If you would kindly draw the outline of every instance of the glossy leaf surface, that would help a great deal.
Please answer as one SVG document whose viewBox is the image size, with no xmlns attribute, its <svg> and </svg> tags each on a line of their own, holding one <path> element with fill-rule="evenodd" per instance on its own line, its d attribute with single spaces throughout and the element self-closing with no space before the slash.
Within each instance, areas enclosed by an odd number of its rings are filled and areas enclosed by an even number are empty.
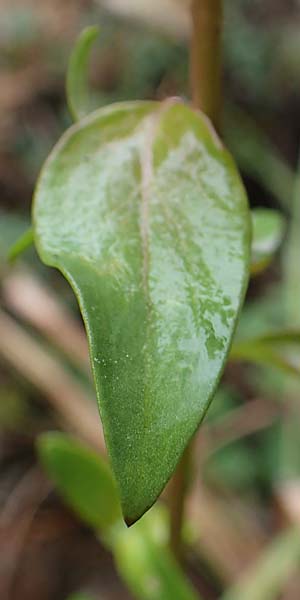
<svg viewBox="0 0 300 600">
<path fill-rule="evenodd" d="M 283 218 L 279 212 L 269 209 L 258 208 L 251 211 L 253 230 L 251 268 L 251 273 L 256 274 L 264 270 L 270 263 L 274 255 L 279 248 L 282 242 L 285 230 L 285 223 Z"/>
<path fill-rule="evenodd" d="M 120 492 L 124 516 L 128 523 L 134 522 L 152 505 L 171 475 L 185 447 L 203 418 L 213 395 L 222 371 L 247 283 L 250 246 L 250 223 L 246 197 L 235 165 L 202 115 L 177 102 L 158 103 L 142 102 L 120 104 L 97 111 L 67 132 L 51 154 L 42 172 L 35 195 L 34 212 L 35 241 L 42 261 L 61 270 L 71 284 L 77 296 L 88 333 L 92 364 L 106 441 Z"/>
<path fill-rule="evenodd" d="M 106 531 L 121 520 L 121 511 L 115 482 L 108 466 L 102 458 L 70 436 L 58 433 L 48 433 L 40 436 L 38 442 L 38 450 L 41 461 L 48 475 L 53 481 L 66 501 L 85 523 L 96 530 Z"/>
</svg>

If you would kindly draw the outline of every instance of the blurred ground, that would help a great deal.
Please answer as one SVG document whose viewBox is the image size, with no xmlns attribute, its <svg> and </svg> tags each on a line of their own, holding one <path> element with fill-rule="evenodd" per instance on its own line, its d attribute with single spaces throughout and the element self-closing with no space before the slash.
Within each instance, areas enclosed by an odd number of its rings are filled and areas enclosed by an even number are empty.
<svg viewBox="0 0 300 600">
<path fill-rule="evenodd" d="M 50 149 L 71 121 L 66 106 L 64 86 L 68 55 L 78 33 L 86 24 L 100 23 L 101 35 L 92 62 L 90 73 L 96 107 L 117 100 L 178 95 L 188 98 L 188 61 L 187 40 L 189 23 L 184 0 L 166 0 L 149 4 L 135 1 L 49 0 L 1 0 L 0 9 L 0 274 L 2 280 L 0 322 L 0 600 L 65 600 L 73 590 L 85 589 L 95 594 L 95 598 L 126 600 L 129 596 L 117 576 L 111 560 L 95 539 L 62 504 L 37 464 L 33 441 L 38 433 L 53 428 L 70 428 L 70 417 L 63 406 L 64 399 L 71 396 L 81 402 L 83 395 L 94 397 L 85 365 L 79 378 L 73 365 L 86 363 L 85 341 L 76 305 L 69 289 L 59 276 L 40 265 L 32 250 L 16 266 L 10 267 L 5 259 L 6 248 L 29 223 L 32 192 L 40 168 Z M 199 450 L 203 484 L 201 502 L 191 504 L 191 510 L 202 536 L 198 558 L 192 557 L 189 563 L 190 573 L 207 598 L 215 599 L 226 585 L 236 579 L 280 528 L 285 519 L 273 494 L 279 450 L 279 430 L 286 410 L 279 399 L 282 381 L 272 370 L 244 366 L 229 366 L 209 418 Z M 292 178 L 298 159 L 300 131 L 300 4 L 295 0 L 238 0 L 225 3 L 224 62 L 224 130 L 227 141 L 241 167 L 252 205 L 280 208 L 288 219 L 291 204 Z M 279 256 L 267 272 L 252 282 L 249 292 L 249 309 L 242 324 L 245 329 L 279 322 L 281 299 L 276 287 L 283 274 Z M 282 600 L 299 600 L 300 580 L 296 573 L 286 587 Z M 279 159 L 282 176 L 278 174 L 270 157 L 273 151 Z M 66 347 L 63 342 L 71 335 L 76 342 Z M 266 300 L 253 312 L 253 304 L 262 298 Z M 77 357 L 71 347 L 82 348 Z"/>
</svg>

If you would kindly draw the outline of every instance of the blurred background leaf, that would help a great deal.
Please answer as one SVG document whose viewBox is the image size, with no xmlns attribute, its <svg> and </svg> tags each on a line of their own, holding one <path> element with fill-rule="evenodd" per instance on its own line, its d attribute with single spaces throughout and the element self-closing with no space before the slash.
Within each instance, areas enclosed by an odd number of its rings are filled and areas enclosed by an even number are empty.
<svg viewBox="0 0 300 600">
<path fill-rule="evenodd" d="M 67 503 L 78 513 L 81 519 L 91 527 L 103 533 L 108 532 L 114 525 L 119 524 L 121 517 L 120 505 L 116 486 L 107 463 L 88 448 L 81 445 L 75 440 L 61 433 L 48 433 L 40 437 L 38 441 L 38 450 L 41 461 L 50 477 L 54 482 Z"/>
<path fill-rule="evenodd" d="M 66 92 L 69 109 L 74 122 L 78 120 L 89 113 L 89 98 L 88 69 L 91 50 L 94 43 L 101 30 L 96 26 L 92 26 L 84 29 L 78 38 L 70 57 L 66 80 Z"/>
<path fill-rule="evenodd" d="M 73 439 L 61 433 L 47 433 L 38 438 L 38 450 L 41 461 L 49 476 L 66 502 L 80 517 L 84 522 L 95 530 L 113 552 L 119 572 L 136 597 L 145 600 L 172 600 L 175 596 L 179 600 L 197 600 L 198 596 L 180 570 L 167 547 L 168 533 L 164 522 L 165 518 L 157 506 L 129 531 L 123 522 L 116 486 L 107 463 L 99 456 Z"/>
<path fill-rule="evenodd" d="M 282 242 L 285 230 L 285 223 L 283 218 L 280 213 L 273 210 L 259 208 L 253 210 L 251 214 L 252 216 L 253 236 L 252 243 L 251 274 L 256 274 L 264 270 L 269 265 Z"/>
<path fill-rule="evenodd" d="M 299 568 L 300 560 L 300 533 L 298 527 L 284 532 L 274 540 L 259 559 L 257 565 L 252 566 L 249 570 L 241 579 L 241 580 L 234 589 L 230 590 L 223 596 L 223 600 L 276 600 L 281 592 L 285 584 L 294 572 Z"/>
</svg>

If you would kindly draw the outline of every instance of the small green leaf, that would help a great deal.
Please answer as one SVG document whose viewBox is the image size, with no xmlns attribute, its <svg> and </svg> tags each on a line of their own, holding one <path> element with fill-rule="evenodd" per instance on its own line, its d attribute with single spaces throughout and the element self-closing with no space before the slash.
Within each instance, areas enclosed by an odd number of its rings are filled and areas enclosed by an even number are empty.
<svg viewBox="0 0 300 600">
<path fill-rule="evenodd" d="M 247 201 L 236 167 L 204 116 L 177 102 L 138 102 L 120 104 L 97 111 L 70 129 L 54 149 L 43 170 L 36 190 L 33 212 L 36 245 L 41 258 L 46 264 L 57 267 L 70 282 L 78 298 L 88 334 L 92 364 L 106 441 L 120 492 L 124 517 L 129 524 L 138 519 L 155 501 L 174 470 L 186 446 L 204 417 L 223 370 L 248 280 L 251 229 Z"/>
<path fill-rule="evenodd" d="M 274 540 L 259 558 L 257 562 L 242 576 L 240 581 L 223 596 L 221 600 L 277 600 L 285 585 L 293 574 L 299 569 L 300 561 L 300 535 L 299 528 L 297 527 L 285 531 L 279 535 Z"/>
<path fill-rule="evenodd" d="M 5 212 L 1 210 L 0 213 L 0 267 L 2 262 L 7 262 L 8 254 L 16 239 L 22 238 L 26 234 L 29 229 L 30 223 L 26 217 L 26 219 L 19 215 L 18 216 L 14 213 Z"/>
<path fill-rule="evenodd" d="M 300 330 L 285 330 L 254 338 L 238 342 L 233 345 L 230 356 L 231 360 L 243 360 L 261 364 L 269 365 L 279 369 L 289 375 L 300 376 Z"/>
<path fill-rule="evenodd" d="M 67 99 L 70 112 L 74 121 L 79 120 L 90 112 L 88 81 L 88 65 L 91 49 L 96 39 L 99 35 L 100 29 L 96 26 L 90 26 L 83 30 L 76 43 L 71 55 L 67 74 L 66 87 Z"/>
<path fill-rule="evenodd" d="M 41 461 L 50 478 L 52 479 L 60 493 L 66 501 L 81 518 L 88 525 L 104 533 L 121 520 L 121 511 L 115 484 L 109 467 L 101 457 L 71 437 L 60 433 L 48 433 L 40 436 L 38 440 L 38 450 Z"/>
<path fill-rule="evenodd" d="M 155 527 L 156 507 L 130 530 L 124 530 L 117 535 L 113 547 L 116 564 L 120 574 L 134 596 L 142 600 L 201 600 L 175 561 L 168 548 L 157 540 L 155 533 Z"/>
<path fill-rule="evenodd" d="M 34 236 L 32 227 L 29 227 L 16 241 L 10 248 L 8 254 L 8 260 L 12 261 L 16 260 L 19 256 L 21 254 L 34 243 Z"/>
<path fill-rule="evenodd" d="M 134 527 L 129 530 L 121 523 L 121 510 L 114 481 L 109 468 L 100 456 L 68 435 L 54 432 L 41 435 L 38 440 L 38 451 L 43 466 L 67 504 L 74 510 L 85 523 L 97 530 L 113 553 L 120 574 L 133 593 L 142 600 L 182 600 L 195 600 L 197 597 L 188 581 L 172 557 L 167 547 L 168 531 L 164 513 L 156 507 Z M 80 600 L 86 597 L 81 594 L 75 594 L 72 598 Z"/>
<path fill-rule="evenodd" d="M 257 274 L 266 268 L 270 263 L 274 255 L 282 243 L 285 230 L 285 223 L 284 219 L 280 213 L 274 210 L 258 208 L 251 211 L 253 230 L 252 247 L 251 270 L 252 274 Z"/>
</svg>

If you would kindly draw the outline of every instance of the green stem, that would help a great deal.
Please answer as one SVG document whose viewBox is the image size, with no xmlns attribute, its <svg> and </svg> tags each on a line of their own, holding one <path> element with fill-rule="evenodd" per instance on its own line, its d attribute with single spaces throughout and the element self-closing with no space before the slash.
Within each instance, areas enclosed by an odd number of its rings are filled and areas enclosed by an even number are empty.
<svg viewBox="0 0 300 600">
<path fill-rule="evenodd" d="M 220 125 L 221 101 L 221 42 L 222 20 L 222 0 L 192 0 L 192 31 L 190 72 L 192 93 L 192 100 L 195 107 L 201 109 L 211 120 L 216 128 L 218 129 Z"/>
<path fill-rule="evenodd" d="M 194 107 L 202 110 L 212 121 L 217 130 L 220 126 L 221 104 L 221 41 L 222 19 L 222 0 L 192 0 L 191 14 L 193 27 L 191 43 L 190 64 L 192 99 Z M 177 558 L 181 557 L 182 533 L 182 527 L 184 515 L 184 509 L 188 475 L 192 452 L 192 441 L 186 450 L 168 487 L 168 504 L 170 512 L 170 547 Z"/>
<path fill-rule="evenodd" d="M 184 512 L 184 506 L 188 481 L 188 477 L 191 459 L 191 455 L 192 441 L 185 451 L 169 484 L 167 492 L 168 503 L 170 515 L 170 548 L 177 559 L 181 559 L 182 549 L 182 531 Z"/>
</svg>

